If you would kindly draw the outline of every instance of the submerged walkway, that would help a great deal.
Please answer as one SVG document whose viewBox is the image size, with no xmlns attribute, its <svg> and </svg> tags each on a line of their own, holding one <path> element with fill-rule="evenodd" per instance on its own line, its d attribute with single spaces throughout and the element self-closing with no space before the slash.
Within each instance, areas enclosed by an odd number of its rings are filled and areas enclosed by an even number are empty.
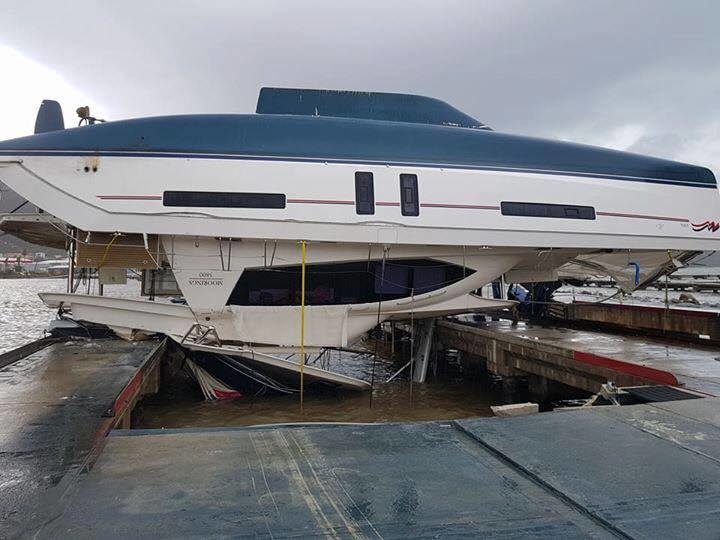
<svg viewBox="0 0 720 540">
<path fill-rule="evenodd" d="M 96 457 L 105 436 L 129 410 L 129 405 L 142 391 L 165 346 L 158 341 L 133 343 L 118 340 L 60 341 L 33 352 L 31 345 L 27 355 L 20 359 L 6 355 L 0 358 L 0 366 L 7 357 L 11 363 L 0 369 L 0 538 L 27 536 L 57 515 L 67 488 L 72 485 L 77 475 Z"/>
<path fill-rule="evenodd" d="M 89 473 L 79 478 L 60 516 L 40 530 L 41 537 L 268 537 L 396 538 L 400 537 L 627 538 L 718 538 L 720 518 L 720 399 L 711 398 L 618 408 L 609 407 L 549 413 L 517 418 L 499 418 L 408 424 L 272 426 L 252 428 L 113 432 L 100 459 Z"/>
</svg>

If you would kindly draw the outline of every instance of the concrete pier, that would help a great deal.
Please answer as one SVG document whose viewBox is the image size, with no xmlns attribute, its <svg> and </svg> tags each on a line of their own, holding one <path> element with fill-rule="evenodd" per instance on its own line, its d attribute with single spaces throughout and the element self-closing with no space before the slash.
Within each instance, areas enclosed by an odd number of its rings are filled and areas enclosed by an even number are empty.
<svg viewBox="0 0 720 540">
<path fill-rule="evenodd" d="M 102 449 L 106 434 L 115 427 L 129 427 L 129 417 L 135 402 L 145 393 L 157 390 L 159 361 L 164 349 L 164 342 L 154 341 L 133 343 L 117 340 L 74 341 L 50 340 L 21 349 L 0 357 L 11 362 L 0 370 L 0 505 L 0 538 L 29 537 L 32 532 L 57 515 L 68 487 L 73 484 L 78 474 L 89 467 Z"/>
<path fill-rule="evenodd" d="M 717 344 L 720 340 L 720 312 L 686 308 L 610 303 L 591 303 L 575 302 L 570 304 L 552 303 L 549 311 L 552 319 L 569 324 L 581 324 L 620 330 L 625 332 L 632 331 L 696 340 L 701 339 L 709 340 Z"/>
<path fill-rule="evenodd" d="M 622 336 L 593 331 L 525 324 L 514 325 L 507 321 L 493 321 L 468 324 L 452 321 L 440 321 L 437 326 L 436 337 L 444 346 L 457 349 L 486 359 L 488 370 L 507 377 L 533 375 L 591 392 L 598 392 L 603 382 L 612 381 L 618 386 L 662 385 L 683 386 L 691 390 L 714 396 L 720 396 L 720 348 L 676 342 L 645 337 Z"/>
<path fill-rule="evenodd" d="M 79 478 L 60 515 L 37 531 L 39 537 L 107 538 L 184 537 L 257 537 L 410 538 L 459 537 L 572 538 L 717 538 L 720 522 L 720 400 L 708 398 L 662 404 L 596 408 L 519 417 L 408 424 L 278 426 L 231 429 L 123 431 L 111 434 L 104 452 L 91 472 Z"/>
</svg>

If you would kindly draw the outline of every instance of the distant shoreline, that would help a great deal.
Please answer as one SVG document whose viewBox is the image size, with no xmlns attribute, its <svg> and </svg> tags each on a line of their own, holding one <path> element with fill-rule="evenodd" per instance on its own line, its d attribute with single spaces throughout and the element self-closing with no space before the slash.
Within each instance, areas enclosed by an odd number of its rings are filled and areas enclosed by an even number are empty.
<svg viewBox="0 0 720 540">
<path fill-rule="evenodd" d="M 67 276 L 59 275 L 61 276 L 45 275 L 20 275 L 6 276 L 0 275 L 0 279 L 8 280 L 13 279 L 18 279 L 22 280 L 29 279 L 67 279 Z"/>
</svg>

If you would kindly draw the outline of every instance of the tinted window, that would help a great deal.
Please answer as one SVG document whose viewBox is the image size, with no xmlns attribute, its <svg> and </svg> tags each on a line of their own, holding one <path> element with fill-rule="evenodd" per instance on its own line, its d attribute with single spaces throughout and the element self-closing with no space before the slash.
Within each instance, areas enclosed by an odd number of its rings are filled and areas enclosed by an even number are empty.
<svg viewBox="0 0 720 540">
<path fill-rule="evenodd" d="M 553 204 L 530 203 L 524 202 L 501 202 L 501 212 L 503 215 L 516 216 L 576 219 L 587 219 L 592 220 L 596 219 L 594 207 L 584 206 Z"/>
<path fill-rule="evenodd" d="M 375 207 L 374 194 L 373 174 L 369 172 L 355 172 L 355 187 L 356 209 L 356 213 L 365 215 L 374 214 Z"/>
<path fill-rule="evenodd" d="M 272 193 L 215 192 L 177 191 L 165 191 L 163 195 L 163 205 L 174 207 L 215 207 L 238 208 L 268 208 L 281 209 L 286 207 L 286 198 L 284 194 Z"/>
<path fill-rule="evenodd" d="M 406 260 L 387 260 L 383 269 L 382 261 L 368 260 L 345 263 L 312 264 L 307 266 L 306 303 L 312 305 L 357 304 L 409 297 L 412 293 L 419 294 L 439 289 L 461 280 L 473 271 L 457 265 L 424 259 Z M 274 269 L 246 269 L 238 280 L 228 301 L 232 305 L 299 305 L 301 296 L 301 280 L 297 278 L 301 272 L 301 266 L 284 267 L 281 272 Z"/>
<path fill-rule="evenodd" d="M 418 187 L 417 176 L 413 174 L 400 174 L 401 207 L 402 215 L 407 216 L 419 216 L 419 206 Z"/>
</svg>

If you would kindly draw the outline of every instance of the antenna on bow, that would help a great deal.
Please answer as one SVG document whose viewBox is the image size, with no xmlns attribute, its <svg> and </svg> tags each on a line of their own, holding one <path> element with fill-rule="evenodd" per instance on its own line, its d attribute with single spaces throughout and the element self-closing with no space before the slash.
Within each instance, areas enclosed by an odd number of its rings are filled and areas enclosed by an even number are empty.
<svg viewBox="0 0 720 540">
<path fill-rule="evenodd" d="M 92 125 L 96 123 L 102 123 L 106 122 L 106 120 L 98 118 L 91 116 L 89 106 L 82 106 L 76 109 L 77 114 L 80 119 L 78 126 L 82 126 L 84 122 L 87 125 Z"/>
</svg>

